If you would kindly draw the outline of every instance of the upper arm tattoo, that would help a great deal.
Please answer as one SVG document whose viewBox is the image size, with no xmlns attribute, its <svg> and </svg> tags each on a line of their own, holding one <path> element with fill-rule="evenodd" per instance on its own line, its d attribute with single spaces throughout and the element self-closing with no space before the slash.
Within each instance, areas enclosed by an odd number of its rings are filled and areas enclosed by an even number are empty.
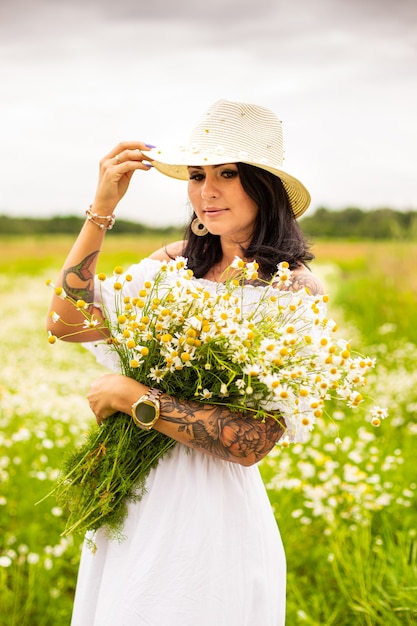
<svg viewBox="0 0 417 626">
<path fill-rule="evenodd" d="M 75 300 L 82 299 L 89 303 L 93 302 L 94 290 L 94 274 L 90 268 L 94 262 L 100 251 L 94 251 L 76 265 L 65 269 L 63 275 L 63 286 L 66 293 Z M 81 282 L 81 286 L 77 287 L 70 284 L 71 280 L 69 277 L 74 274 Z"/>
<path fill-rule="evenodd" d="M 312 295 L 323 294 L 323 288 L 321 282 L 311 273 L 304 272 L 297 274 L 293 274 L 291 278 L 291 284 L 288 290 L 294 291 L 298 291 L 304 288 Z"/>
<path fill-rule="evenodd" d="M 225 406 L 201 404 L 194 402 L 185 402 L 164 394 L 163 399 L 163 419 L 177 426 L 178 433 L 184 433 L 190 446 L 207 452 L 217 457 L 230 461 L 244 459 L 252 463 L 260 461 L 272 448 L 284 432 L 284 427 L 272 418 L 268 418 L 264 421 L 257 420 L 250 416 L 231 412 Z"/>
</svg>

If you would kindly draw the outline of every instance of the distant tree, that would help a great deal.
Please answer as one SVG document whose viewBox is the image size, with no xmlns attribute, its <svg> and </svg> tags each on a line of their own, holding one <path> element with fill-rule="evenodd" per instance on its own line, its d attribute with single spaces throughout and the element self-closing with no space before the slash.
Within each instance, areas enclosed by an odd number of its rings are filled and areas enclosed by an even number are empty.
<svg viewBox="0 0 417 626">
<path fill-rule="evenodd" d="M 82 226 L 84 219 L 77 216 L 56 216 L 49 218 L 43 218 L 12 217 L 5 215 L 0 215 L 0 235 L 17 235 L 60 234 L 74 234 L 78 233 Z M 112 233 L 116 234 L 138 234 L 155 233 L 167 235 L 172 234 L 178 235 L 179 227 L 170 226 L 161 228 L 147 226 L 140 223 L 123 220 L 117 220 Z"/>
<path fill-rule="evenodd" d="M 383 208 L 367 211 L 354 207 L 349 207 L 343 210 L 333 211 L 324 207 L 319 207 L 316 211 L 303 217 L 300 221 L 303 229 L 307 235 L 314 238 L 373 239 L 404 239 L 417 238 L 417 211 L 402 212 L 387 208 Z"/>
<path fill-rule="evenodd" d="M 320 207 L 301 218 L 300 223 L 307 236 L 316 239 L 324 238 L 341 239 L 417 239 L 417 212 L 411 210 L 406 212 L 385 208 L 366 211 L 356 207 L 348 207 L 342 210 L 333 211 L 325 207 Z M 0 215 L 0 235 L 74 234 L 79 231 L 85 219 L 77 216 L 56 216 L 49 218 L 12 217 L 5 215 Z M 118 219 L 112 232 L 114 235 L 133 234 L 141 235 L 155 233 L 177 237 L 182 228 L 171 226 L 162 228 L 152 227 L 139 223 Z"/>
</svg>

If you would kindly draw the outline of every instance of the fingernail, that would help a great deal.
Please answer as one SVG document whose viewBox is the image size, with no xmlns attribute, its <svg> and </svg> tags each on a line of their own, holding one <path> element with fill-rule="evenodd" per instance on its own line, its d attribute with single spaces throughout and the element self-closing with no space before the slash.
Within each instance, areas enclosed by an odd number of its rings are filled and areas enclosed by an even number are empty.
<svg viewBox="0 0 417 626">
<path fill-rule="evenodd" d="M 151 144 L 145 143 L 145 145 L 149 148 L 155 148 L 157 147 Z"/>
<path fill-rule="evenodd" d="M 149 162 L 143 161 L 142 162 L 144 166 L 145 164 L 145 166 L 150 168 L 153 167 L 153 164 Z"/>
</svg>

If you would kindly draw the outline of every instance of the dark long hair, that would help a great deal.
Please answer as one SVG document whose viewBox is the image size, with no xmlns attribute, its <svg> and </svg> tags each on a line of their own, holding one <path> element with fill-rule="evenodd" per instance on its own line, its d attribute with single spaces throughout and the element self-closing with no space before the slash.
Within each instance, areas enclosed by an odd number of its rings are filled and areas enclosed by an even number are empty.
<svg viewBox="0 0 417 626">
<path fill-rule="evenodd" d="M 244 190 L 259 208 L 255 224 L 254 232 L 250 242 L 247 247 L 241 246 L 242 258 L 258 261 L 260 274 L 265 278 L 269 278 L 276 272 L 278 263 L 286 260 L 292 269 L 306 263 L 314 258 L 307 241 L 293 214 L 287 194 L 281 180 L 276 176 L 262 169 L 243 163 L 237 163 L 240 181 Z M 211 267 L 222 259 L 222 250 L 219 236 L 209 233 L 205 236 L 196 236 L 191 229 L 191 222 L 196 216 L 194 212 L 185 233 L 186 244 L 183 254 L 188 260 L 188 265 L 193 271 L 197 278 L 205 276 Z"/>
</svg>

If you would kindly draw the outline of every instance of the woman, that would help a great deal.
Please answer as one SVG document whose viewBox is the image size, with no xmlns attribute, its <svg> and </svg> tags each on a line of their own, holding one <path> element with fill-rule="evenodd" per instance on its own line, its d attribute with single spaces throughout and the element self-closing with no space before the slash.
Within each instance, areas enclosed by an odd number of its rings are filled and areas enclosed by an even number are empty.
<svg viewBox="0 0 417 626">
<path fill-rule="evenodd" d="M 254 626 L 279 626 L 285 623 L 285 557 L 279 532 L 256 464 L 271 450 L 282 434 L 282 427 L 271 418 L 261 422 L 221 407 L 180 401 L 115 372 L 104 376 L 92 383 L 88 398 L 98 424 L 117 411 L 133 414 L 140 426 L 150 426 L 178 441 L 172 453 L 163 458 L 149 476 L 146 494 L 140 502 L 130 504 L 122 543 L 109 540 L 99 531 L 95 538 L 96 554 L 84 549 L 80 567 L 72 622 L 73 626 L 124 626 L 143 625 L 168 626 Z M 188 144 L 170 152 L 139 142 L 121 143 L 102 160 L 97 192 L 82 230 L 63 267 L 59 282 L 70 296 L 90 302 L 98 301 L 98 291 L 94 292 L 94 272 L 105 232 L 113 226 L 115 207 L 126 192 L 135 170 L 149 171 L 152 167 L 167 175 L 188 181 L 188 195 L 193 211 L 185 240 L 168 245 L 132 268 L 132 294 L 156 274 L 161 261 L 184 255 L 196 278 L 213 290 L 232 272 L 229 267 L 236 256 L 259 263 L 261 277 L 270 278 L 280 261 L 287 260 L 293 272 L 292 290 L 306 287 L 313 293 L 322 292 L 320 284 L 305 264 L 313 258 L 295 219 L 306 210 L 311 198 L 301 183 L 282 169 L 282 125 L 271 111 L 258 106 L 221 100 L 212 106 L 194 130 Z M 66 301 L 54 296 L 51 308 L 65 320 L 82 327 L 84 318 Z M 101 331 L 84 331 L 70 340 L 91 342 L 102 339 Z M 55 335 L 67 333 L 67 326 L 49 320 L 48 325 Z M 248 303 L 255 300 L 257 291 L 249 286 L 244 290 Z M 111 306 L 113 298 L 104 296 L 103 311 Z M 91 312 L 103 319 L 102 308 L 91 306 Z M 144 395 L 152 417 L 142 412 Z"/>
</svg>

